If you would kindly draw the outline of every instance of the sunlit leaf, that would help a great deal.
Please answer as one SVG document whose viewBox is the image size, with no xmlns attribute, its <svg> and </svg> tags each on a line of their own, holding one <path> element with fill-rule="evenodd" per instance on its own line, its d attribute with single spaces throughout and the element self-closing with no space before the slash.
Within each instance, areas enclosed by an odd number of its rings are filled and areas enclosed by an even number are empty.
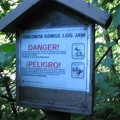
<svg viewBox="0 0 120 120">
<path fill-rule="evenodd" d="M 111 3 L 115 0 L 103 0 L 102 5 L 103 6 L 111 2 Z"/>
<path fill-rule="evenodd" d="M 5 52 L 11 52 L 15 51 L 15 43 L 8 43 L 0 45 L 0 50 L 1 50 Z"/>
<path fill-rule="evenodd" d="M 8 66 L 10 62 L 12 62 L 15 56 L 15 52 L 7 52 L 9 53 L 5 53 L 4 60 L 4 66 Z"/>
</svg>

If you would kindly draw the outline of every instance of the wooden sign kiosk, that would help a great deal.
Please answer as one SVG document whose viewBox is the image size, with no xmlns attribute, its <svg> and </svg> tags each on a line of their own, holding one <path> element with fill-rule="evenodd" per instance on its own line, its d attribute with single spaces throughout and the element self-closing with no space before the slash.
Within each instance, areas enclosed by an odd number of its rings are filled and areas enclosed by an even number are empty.
<svg viewBox="0 0 120 120">
<path fill-rule="evenodd" d="M 105 11 L 101 10 L 98 8 L 82 0 L 24 0 L 18 7 L 6 15 L 0 22 L 0 30 L 5 32 L 9 32 L 16 33 L 17 37 L 17 45 L 16 49 L 17 63 L 17 77 L 16 81 L 17 89 L 17 105 L 24 106 L 34 108 L 39 108 L 48 111 L 55 111 L 67 113 L 92 114 L 93 108 L 93 100 L 94 72 L 94 35 L 94 31 L 95 23 L 100 25 L 105 28 L 108 28 L 111 22 L 111 15 Z"/>
</svg>

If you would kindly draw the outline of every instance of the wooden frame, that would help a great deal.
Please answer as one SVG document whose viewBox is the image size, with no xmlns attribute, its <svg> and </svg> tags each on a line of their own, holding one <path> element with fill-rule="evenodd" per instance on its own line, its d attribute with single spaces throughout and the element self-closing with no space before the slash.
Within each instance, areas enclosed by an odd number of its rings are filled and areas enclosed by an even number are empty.
<svg viewBox="0 0 120 120">
<path fill-rule="evenodd" d="M 69 8 L 64 8 L 64 10 L 61 10 L 57 5 L 56 8 L 53 9 L 52 12 L 46 11 L 47 14 L 42 16 L 42 15 L 34 17 L 36 20 L 33 22 L 36 24 L 31 24 L 32 21 L 29 19 L 30 20 L 29 23 L 26 19 L 27 26 L 21 25 L 17 33 L 18 37 L 17 38 L 17 49 L 18 47 L 17 56 L 17 69 L 18 67 L 17 74 L 17 104 L 21 106 L 24 106 L 34 108 L 39 108 L 44 110 L 48 110 L 64 112 L 72 113 L 85 114 L 92 114 L 93 108 L 93 91 L 94 83 L 94 70 L 93 72 L 94 64 L 94 23 L 88 20 L 86 20 L 81 16 L 72 11 L 69 13 L 64 12 L 67 11 L 68 11 Z M 32 29 L 30 30 L 37 29 L 41 29 L 46 28 L 44 29 L 51 28 L 71 27 L 75 27 L 77 26 L 83 26 L 87 28 L 89 32 L 89 36 L 91 40 L 90 45 L 90 54 L 91 52 L 90 59 L 90 92 L 85 92 L 74 90 L 76 91 L 70 90 L 66 90 L 38 88 L 34 87 L 24 86 L 20 86 L 20 69 L 18 60 L 19 62 L 20 60 L 19 56 L 20 42 L 21 40 L 19 36 L 21 35 L 21 31 L 27 30 Z M 39 22 L 39 18 L 40 16 L 41 20 Z M 55 19 L 53 18 L 61 18 L 59 19 Z M 63 21 L 67 21 L 65 22 L 63 24 Z M 46 20 L 47 18 L 47 22 Z"/>
<path fill-rule="evenodd" d="M 59 3 L 63 5 L 68 7 L 74 11 L 75 11 L 81 15 L 82 15 L 98 24 L 105 28 L 108 28 L 111 22 L 112 18 L 110 14 L 103 10 L 101 10 L 95 6 L 94 6 L 91 4 L 84 2 L 86 1 L 78 0 L 47 0 L 24 0 L 21 4 L 16 7 L 17 8 L 7 14 L 5 17 L 0 20 L 0 30 L 6 32 L 14 32 L 16 31 L 16 27 L 26 19 L 27 19 L 27 17 L 34 13 L 39 9 L 48 4 L 51 5 L 55 2 L 58 4 Z"/>
</svg>

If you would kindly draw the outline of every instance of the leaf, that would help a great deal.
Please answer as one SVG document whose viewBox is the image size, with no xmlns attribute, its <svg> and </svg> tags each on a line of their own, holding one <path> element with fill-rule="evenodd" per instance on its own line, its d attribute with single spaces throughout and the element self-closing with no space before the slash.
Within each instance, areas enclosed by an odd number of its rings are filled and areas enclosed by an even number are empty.
<svg viewBox="0 0 120 120">
<path fill-rule="evenodd" d="M 0 49 L 5 52 L 11 52 L 15 51 L 15 43 L 6 43 L 8 44 L 4 44 L 0 45 Z"/>
<path fill-rule="evenodd" d="M 109 47 L 116 45 L 116 42 L 114 41 L 112 42 L 108 42 L 107 41 L 106 46 Z"/>
<path fill-rule="evenodd" d="M 117 113 L 119 116 L 120 114 L 120 104 L 118 100 L 117 104 L 116 102 L 113 107 L 116 114 Z"/>
<path fill-rule="evenodd" d="M 15 52 L 9 52 L 5 53 L 2 51 L 0 51 L 0 68 L 5 67 L 10 65 L 10 64 L 13 60 L 15 56 Z"/>
<path fill-rule="evenodd" d="M 101 43 L 96 43 L 95 45 L 95 49 L 98 49 L 100 47 Z"/>
<path fill-rule="evenodd" d="M 96 85 L 97 89 L 101 90 L 102 92 L 109 93 L 110 89 L 110 88 L 109 84 L 103 81 L 99 82 L 97 82 Z"/>
<path fill-rule="evenodd" d="M 116 11 L 113 16 L 113 24 L 116 29 L 119 24 L 120 26 L 120 5 L 115 8 L 116 10 Z"/>
<path fill-rule="evenodd" d="M 1 106 L 0 107 L 4 104 L 4 105 L 8 103 L 7 102 L 5 99 L 0 98 L 0 102 Z M 1 93 L 0 95 L 1 97 Z"/>
<path fill-rule="evenodd" d="M 106 57 L 102 62 L 101 64 L 104 66 L 106 66 L 110 68 L 111 68 L 112 65 L 114 65 L 114 60 L 111 58 Z"/>
<path fill-rule="evenodd" d="M 0 79 L 0 84 L 4 85 L 8 84 L 9 80 L 9 77 L 3 77 L 1 78 Z"/>
<path fill-rule="evenodd" d="M 98 5 L 98 0 L 93 0 L 92 3 L 92 4 L 97 5 Z"/>
<path fill-rule="evenodd" d="M 113 108 L 113 105 L 111 103 L 101 102 L 100 106 L 96 106 L 95 109 L 95 110 L 99 111 L 102 110 L 103 111 L 109 108 Z"/>
<path fill-rule="evenodd" d="M 103 6 L 109 3 L 112 3 L 114 1 L 112 0 L 103 0 L 102 5 Z"/>
<path fill-rule="evenodd" d="M 3 66 L 4 62 L 4 52 L 0 50 L 0 66 Z"/>
<path fill-rule="evenodd" d="M 2 10 L 8 11 L 6 10 L 10 10 L 10 3 L 9 2 L 5 2 L 1 4 L 1 7 L 4 9 Z"/>
<path fill-rule="evenodd" d="M 101 80 L 99 81 L 101 81 L 105 80 L 107 76 L 109 73 L 108 72 L 105 72 L 101 73 L 95 74 L 95 81 Z"/>
<path fill-rule="evenodd" d="M 10 63 L 11 62 L 12 62 L 15 56 L 15 52 L 7 52 L 9 53 L 5 53 L 4 60 L 4 66 L 8 66 Z"/>
<path fill-rule="evenodd" d="M 120 92 L 117 91 L 119 91 L 119 87 L 112 87 L 114 88 L 110 88 L 110 92 L 109 95 L 111 97 L 115 97 L 119 95 L 120 93 Z"/>
</svg>

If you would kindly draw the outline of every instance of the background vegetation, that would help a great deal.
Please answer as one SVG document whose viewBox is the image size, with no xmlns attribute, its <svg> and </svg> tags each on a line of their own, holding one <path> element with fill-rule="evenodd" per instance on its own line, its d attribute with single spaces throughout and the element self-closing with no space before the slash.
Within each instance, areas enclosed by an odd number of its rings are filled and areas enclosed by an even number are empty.
<svg viewBox="0 0 120 120">
<path fill-rule="evenodd" d="M 95 30 L 96 28 L 96 37 L 95 41 L 96 45 L 95 58 L 96 62 L 95 71 L 95 96 L 94 113 L 92 116 L 78 115 L 72 115 L 72 120 L 119 120 L 120 118 L 120 1 L 118 0 L 86 0 L 86 1 L 91 3 L 111 13 L 113 18 L 112 23 L 108 29 L 108 30 L 103 29 L 101 26 L 96 25 Z M 0 32 L 0 120 L 9 120 L 7 119 L 14 120 L 41 120 L 45 119 L 45 114 L 43 111 L 36 109 L 25 108 L 16 106 L 16 93 L 15 81 L 16 77 L 15 76 L 16 68 L 15 60 L 16 62 L 15 55 L 15 35 L 13 34 Z M 0 0 L 0 19 L 4 16 L 10 11 L 16 7 L 23 0 Z"/>
</svg>

